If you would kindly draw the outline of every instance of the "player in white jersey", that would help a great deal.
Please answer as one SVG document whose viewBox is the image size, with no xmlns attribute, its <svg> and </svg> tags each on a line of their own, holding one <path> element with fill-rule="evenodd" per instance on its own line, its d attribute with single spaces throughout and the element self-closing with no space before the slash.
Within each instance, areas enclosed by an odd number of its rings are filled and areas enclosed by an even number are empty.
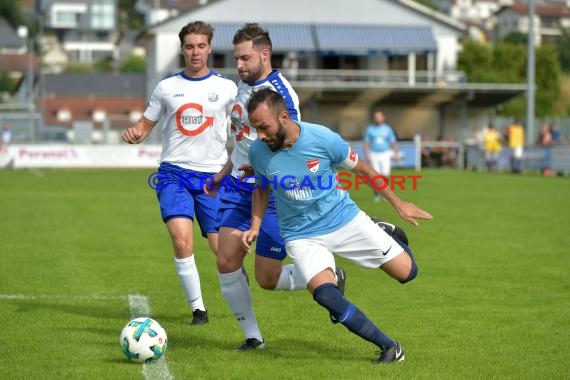
<svg viewBox="0 0 570 380">
<path fill-rule="evenodd" d="M 243 268 L 243 262 L 246 252 L 241 243 L 241 233 L 250 228 L 251 214 L 251 189 L 239 179 L 245 175 L 239 168 L 249 166 L 248 152 L 250 145 L 258 138 L 255 130 L 250 127 L 246 107 L 249 97 L 254 89 L 268 87 L 278 92 L 284 101 L 292 118 L 300 119 L 299 103 L 297 95 L 289 83 L 278 70 L 273 70 L 271 64 L 271 42 L 268 32 L 257 24 L 244 24 L 234 37 L 234 57 L 241 80 L 238 85 L 238 92 L 231 116 L 231 134 L 234 145 L 230 160 L 221 172 L 216 175 L 214 181 L 206 191 L 212 190 L 222 184 L 220 191 L 220 224 L 218 267 L 221 289 L 228 305 L 238 321 L 246 339 L 244 344 L 238 350 L 262 349 L 265 345 L 253 311 L 251 295 Z M 293 290 L 304 289 L 306 284 L 292 264 L 282 266 L 282 261 L 286 256 L 285 246 L 280 234 L 276 213 L 271 200 L 261 228 L 260 236 L 256 245 L 255 272 L 257 282 L 262 288 L 270 290 Z"/>
<path fill-rule="evenodd" d="M 340 189 L 336 174 L 338 165 L 354 171 L 359 175 L 376 180 L 378 185 L 383 184 L 378 172 L 362 161 L 358 157 L 346 141 L 326 127 L 297 121 L 290 118 L 287 108 L 281 97 L 270 89 L 261 89 L 253 93 L 248 104 L 249 124 L 258 132 L 258 140 L 251 145 L 249 155 L 258 185 L 254 191 L 251 229 L 243 233 L 242 240 L 245 249 L 249 250 L 251 243 L 257 238 L 270 191 L 274 192 L 282 234 L 286 244 L 287 252 L 308 284 L 307 288 L 316 302 L 333 314 L 337 320 L 355 334 L 376 345 L 382 351 L 377 362 L 387 364 L 405 359 L 403 348 L 395 341 L 387 336 L 353 304 L 346 299 L 336 286 L 334 253 L 366 268 L 379 268 L 403 284 L 412 280 L 417 275 L 417 266 L 408 246 L 388 235 L 351 200 L 347 191 Z M 386 189 L 381 192 L 404 219 L 417 226 L 417 219 L 432 219 L 431 215 L 413 204 L 402 200 L 385 186 L 377 186 Z"/>
<path fill-rule="evenodd" d="M 173 242 L 176 268 L 187 300 L 192 310 L 192 324 L 203 324 L 208 322 L 208 315 L 203 301 L 199 276 L 194 257 L 193 221 L 196 216 L 203 237 L 207 237 L 211 249 L 216 255 L 218 250 L 218 233 L 217 222 L 219 198 L 206 195 L 203 190 L 203 184 L 222 168 L 227 161 L 226 145 L 229 117 L 237 91 L 235 83 L 210 70 L 206 64 L 212 50 L 211 45 L 214 29 L 207 23 L 196 21 L 183 27 L 179 34 L 181 48 L 186 64 L 185 70 L 160 81 L 153 91 L 144 114 L 136 125 L 126 130 L 123 135 L 123 141 L 132 144 L 144 142 L 161 116 L 164 120 L 161 131 L 162 149 L 155 187 L 163 219 Z"/>
</svg>

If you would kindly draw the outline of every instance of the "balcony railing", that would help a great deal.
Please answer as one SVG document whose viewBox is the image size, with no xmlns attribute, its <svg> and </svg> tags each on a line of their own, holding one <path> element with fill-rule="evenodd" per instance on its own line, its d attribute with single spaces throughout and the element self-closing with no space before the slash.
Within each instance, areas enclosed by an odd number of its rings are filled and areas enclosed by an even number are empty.
<svg viewBox="0 0 570 380">
<path fill-rule="evenodd" d="M 450 71 L 439 75 L 432 71 L 416 71 L 412 72 L 401 70 L 342 70 L 320 69 L 300 69 L 292 71 L 291 70 L 281 69 L 281 70 L 288 80 L 299 84 L 308 83 L 319 83 L 330 84 L 334 82 L 351 83 L 358 85 L 367 83 L 380 84 L 403 86 L 421 84 L 431 85 L 455 83 L 460 84 L 466 82 L 466 77 L 464 73 L 459 71 Z M 230 69 L 214 69 L 218 72 L 231 79 L 236 80 L 240 79 L 235 68 Z"/>
</svg>

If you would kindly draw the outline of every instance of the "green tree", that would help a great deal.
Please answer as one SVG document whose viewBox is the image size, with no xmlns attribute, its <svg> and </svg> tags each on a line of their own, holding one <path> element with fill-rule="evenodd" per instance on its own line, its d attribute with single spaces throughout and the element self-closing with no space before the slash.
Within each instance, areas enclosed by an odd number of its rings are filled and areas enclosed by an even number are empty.
<svg viewBox="0 0 570 380">
<path fill-rule="evenodd" d="M 94 67 L 94 71 L 99 72 L 109 72 L 113 71 L 113 59 L 111 55 L 106 55 L 95 62 Z"/>
<path fill-rule="evenodd" d="M 526 76 L 526 46 L 519 43 L 515 44 L 507 43 L 500 43 L 493 46 L 492 53 L 493 58 L 491 68 L 494 68 L 496 73 L 493 82 L 514 83 L 524 83 Z"/>
<path fill-rule="evenodd" d="M 469 82 L 487 82 L 486 78 L 489 66 L 491 68 L 492 58 L 492 51 L 490 47 L 471 40 L 465 40 L 463 43 L 463 48 L 458 57 L 458 65 L 459 69 L 465 72 Z"/>
<path fill-rule="evenodd" d="M 570 73 L 570 29 L 561 28 L 562 35 L 561 35 L 556 44 L 558 49 L 559 59 L 561 70 L 566 73 Z"/>
<path fill-rule="evenodd" d="M 482 83 L 527 83 L 527 50 L 525 45 L 519 43 L 515 44 L 503 42 L 492 46 L 482 45 L 472 41 L 465 41 L 458 58 L 458 67 L 466 73 L 468 82 Z M 557 51 L 553 45 L 543 44 L 535 50 L 535 76 L 536 90 L 535 97 L 536 105 L 535 110 L 538 117 L 554 116 L 555 112 L 554 104 L 560 95 L 560 89 L 561 71 Z M 498 113 L 507 116 L 524 117 L 526 113 L 526 99 L 518 98 L 501 107 Z"/>
<path fill-rule="evenodd" d="M 6 92 L 11 93 L 14 91 L 14 84 L 11 80 L 7 71 L 0 69 L 0 93 Z M 1 101 L 1 96 L 0 99 Z"/>
<path fill-rule="evenodd" d="M 138 0 L 118 0 L 119 12 L 119 16 L 120 30 L 139 30 L 139 31 L 144 29 L 144 20 L 142 15 L 135 11 L 132 11 L 135 9 L 135 5 Z"/>
<path fill-rule="evenodd" d="M 119 71 L 123 72 L 136 73 L 144 73 L 146 69 L 146 60 L 142 57 L 135 55 L 129 55 L 121 65 Z"/>
<path fill-rule="evenodd" d="M 514 44 L 521 44 L 526 46 L 527 44 L 527 35 L 519 32 L 511 32 L 504 37 L 502 42 L 504 42 Z"/>
<path fill-rule="evenodd" d="M 19 1 L 13 1 L 4 0 L 0 2 L 0 17 L 2 17 L 14 28 L 21 25 L 25 24 L 22 14 Z"/>
<path fill-rule="evenodd" d="M 561 73 L 559 59 L 557 50 L 555 46 L 551 44 L 544 44 L 536 49 L 536 114 L 541 117 L 553 115 L 555 110 L 554 105 L 558 98 L 559 100 L 561 90 L 560 85 L 562 76 Z"/>
</svg>

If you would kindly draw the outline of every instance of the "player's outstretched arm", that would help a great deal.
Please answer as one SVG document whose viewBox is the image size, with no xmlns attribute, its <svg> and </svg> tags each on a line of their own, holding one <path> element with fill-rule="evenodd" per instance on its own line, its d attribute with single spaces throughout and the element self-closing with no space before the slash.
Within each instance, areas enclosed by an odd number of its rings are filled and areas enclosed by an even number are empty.
<svg viewBox="0 0 570 380">
<path fill-rule="evenodd" d="M 251 225 L 249 230 L 243 232 L 242 237 L 242 242 L 248 253 L 251 253 L 251 245 L 257 238 L 263 217 L 265 213 L 268 203 L 270 191 L 269 188 L 263 188 L 259 186 L 252 192 L 252 208 Z"/>
<path fill-rule="evenodd" d="M 156 121 L 150 120 L 143 116 L 139 120 L 134 126 L 129 128 L 124 131 L 122 137 L 123 141 L 129 144 L 135 144 L 142 143 L 149 135 L 156 124 Z"/>
<path fill-rule="evenodd" d="M 401 217 L 416 227 L 420 225 L 416 219 L 430 220 L 434 217 L 428 212 L 423 210 L 410 202 L 404 201 L 397 196 L 390 188 L 389 186 L 385 186 L 383 182 L 382 176 L 366 163 L 359 160 L 353 171 L 360 175 L 371 179 L 375 178 L 376 183 L 375 184 L 376 188 L 381 189 L 380 192 L 385 199 L 393 206 Z"/>
</svg>

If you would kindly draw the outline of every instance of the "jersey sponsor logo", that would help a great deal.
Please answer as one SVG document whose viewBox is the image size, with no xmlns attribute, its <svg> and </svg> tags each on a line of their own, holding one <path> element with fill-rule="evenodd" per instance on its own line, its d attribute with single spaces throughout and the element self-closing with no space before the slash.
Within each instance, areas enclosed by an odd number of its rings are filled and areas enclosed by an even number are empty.
<svg viewBox="0 0 570 380">
<path fill-rule="evenodd" d="M 178 94 L 174 94 L 173 96 L 174 98 L 179 97 L 184 97 L 184 94 L 182 93 Z"/>
<path fill-rule="evenodd" d="M 318 159 L 314 159 L 306 161 L 306 165 L 310 172 L 315 173 L 319 170 L 320 164 L 320 160 Z"/>
<path fill-rule="evenodd" d="M 194 103 L 188 103 L 181 106 L 176 113 L 176 123 L 177 127 L 181 133 L 187 136 L 196 136 L 203 132 L 204 130 L 213 125 L 214 118 L 211 116 L 205 116 L 203 113 L 203 108 L 201 105 Z"/>
<path fill-rule="evenodd" d="M 234 133 L 236 137 L 236 141 L 241 141 L 244 137 L 248 137 L 251 133 L 251 127 L 243 122 L 243 110 L 240 104 L 235 104 L 232 109 L 231 116 L 231 129 L 232 133 Z"/>
</svg>

